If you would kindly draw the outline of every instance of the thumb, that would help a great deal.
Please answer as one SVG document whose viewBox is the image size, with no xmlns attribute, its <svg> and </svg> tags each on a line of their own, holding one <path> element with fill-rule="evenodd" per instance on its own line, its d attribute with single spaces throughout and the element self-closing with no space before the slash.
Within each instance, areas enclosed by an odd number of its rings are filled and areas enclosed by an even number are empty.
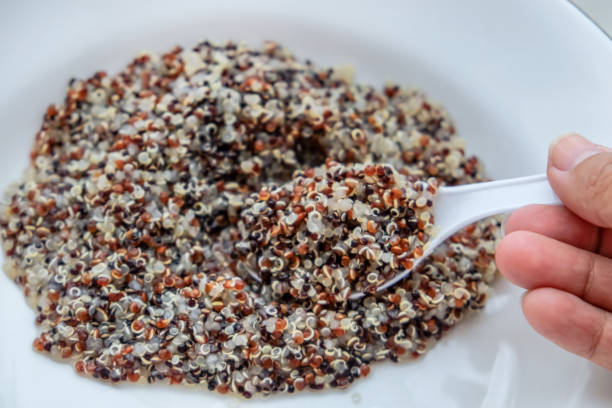
<svg viewBox="0 0 612 408">
<path fill-rule="evenodd" d="M 548 178 L 551 186 L 563 203 L 573 212 L 582 218 L 596 225 L 606 228 L 612 228 L 612 149 L 592 143 L 580 135 L 574 134 L 567 134 L 562 136 L 551 145 L 548 162 Z"/>
</svg>

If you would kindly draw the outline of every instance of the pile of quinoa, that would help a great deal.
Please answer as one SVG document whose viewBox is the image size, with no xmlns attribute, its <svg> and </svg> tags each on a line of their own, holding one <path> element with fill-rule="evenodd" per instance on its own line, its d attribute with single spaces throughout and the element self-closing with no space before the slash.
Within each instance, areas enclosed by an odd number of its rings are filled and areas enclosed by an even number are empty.
<svg viewBox="0 0 612 408">
<path fill-rule="evenodd" d="M 0 216 L 0 228 L 7 275 L 22 288 L 42 334 L 33 341 L 36 350 L 72 362 L 77 372 L 106 382 L 136 381 L 200 384 L 220 393 L 234 392 L 245 396 L 345 386 L 369 373 L 373 361 L 419 358 L 470 310 L 482 308 L 496 271 L 493 256 L 501 224 L 493 218 L 479 222 L 453 236 L 401 283 L 378 293 L 375 286 L 411 266 L 432 234 L 431 198 L 438 187 L 484 180 L 480 161 L 467 155 L 446 111 L 419 92 L 388 84 L 382 91 L 352 81 L 346 70 L 322 69 L 301 61 L 273 42 L 253 50 L 242 44 L 204 42 L 191 49 L 176 48 L 166 54 L 142 53 L 114 77 L 100 71 L 87 80 L 70 80 L 64 104 L 49 106 L 31 152 L 31 162 L 22 179 L 7 190 Z M 348 299 L 355 290 L 369 293 L 359 300 Z"/>
<path fill-rule="evenodd" d="M 270 289 L 269 297 L 286 300 L 311 298 L 316 303 L 326 304 L 347 301 L 354 292 L 375 293 L 378 287 L 404 269 L 412 269 L 413 261 L 423 256 L 425 244 L 436 231 L 430 211 L 437 188 L 437 179 L 410 183 L 390 165 L 344 165 L 328 160 L 324 166 L 294 173 L 294 181 L 278 188 L 265 186 L 258 194 L 248 198 L 238 225 L 242 239 L 235 243 L 236 252 L 241 255 L 237 270 L 252 275 Z"/>
</svg>

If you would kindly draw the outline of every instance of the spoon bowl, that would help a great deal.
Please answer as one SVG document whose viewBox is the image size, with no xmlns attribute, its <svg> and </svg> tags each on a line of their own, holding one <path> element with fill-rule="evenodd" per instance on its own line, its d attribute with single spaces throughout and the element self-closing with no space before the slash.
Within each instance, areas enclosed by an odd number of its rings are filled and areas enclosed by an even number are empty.
<svg viewBox="0 0 612 408">
<path fill-rule="evenodd" d="M 378 287 L 376 291 L 382 291 L 394 285 L 405 278 L 442 243 L 461 229 L 481 219 L 494 215 L 508 212 L 530 204 L 545 204 L 558 205 L 562 203 L 551 188 L 545 174 L 449 187 L 440 187 L 434 200 L 433 211 L 434 221 L 439 231 L 425 246 L 423 255 L 415 260 L 411 269 L 406 269 Z M 350 299 L 358 299 L 366 295 L 362 291 L 351 294 Z"/>
</svg>

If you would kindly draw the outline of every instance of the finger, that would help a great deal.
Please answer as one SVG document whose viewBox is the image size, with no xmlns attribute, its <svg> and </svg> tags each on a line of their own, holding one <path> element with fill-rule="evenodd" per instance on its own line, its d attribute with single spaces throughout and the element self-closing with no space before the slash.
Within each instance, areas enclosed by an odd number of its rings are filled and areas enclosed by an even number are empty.
<svg viewBox="0 0 612 408">
<path fill-rule="evenodd" d="M 554 239 L 586 250 L 593 251 L 597 250 L 599 233 L 600 229 L 577 216 L 563 206 L 535 205 L 531 205 L 520 209 L 511 214 L 506 223 L 506 234 L 516 231 L 529 231 L 544 235 Z"/>
<path fill-rule="evenodd" d="M 570 134 L 563 137 L 551 146 L 548 164 L 548 178 L 551 186 L 564 204 L 572 211 L 582 218 L 596 225 L 606 228 L 612 228 L 612 149 L 607 148 L 593 144 L 583 137 L 576 134 Z"/>
<path fill-rule="evenodd" d="M 612 321 L 611 314 L 590 304 L 571 294 L 553 288 L 540 288 L 528 292 L 524 297 L 522 303 L 523 311 L 530 325 L 539 333 L 566 350 L 588 359 L 605 368 L 612 369 Z"/>
<path fill-rule="evenodd" d="M 501 273 L 510 281 L 528 290 L 543 287 L 551 287 L 566 291 L 582 298 L 588 302 L 612 311 L 612 297 L 609 292 L 612 287 L 612 260 L 603 256 L 589 252 L 539 234 L 526 231 L 516 231 L 506 236 L 499 245 L 496 251 L 496 261 Z"/>
</svg>

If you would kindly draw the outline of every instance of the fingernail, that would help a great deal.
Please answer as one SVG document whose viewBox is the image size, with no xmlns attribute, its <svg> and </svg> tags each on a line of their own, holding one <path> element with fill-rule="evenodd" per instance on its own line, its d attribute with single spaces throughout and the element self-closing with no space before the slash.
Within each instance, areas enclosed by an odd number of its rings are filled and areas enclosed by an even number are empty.
<svg viewBox="0 0 612 408">
<path fill-rule="evenodd" d="M 575 133 L 568 133 L 560 136 L 551 143 L 549 151 L 549 159 L 552 166 L 562 171 L 566 171 L 570 170 L 589 157 L 608 149 L 594 144 L 585 138 Z"/>
</svg>

